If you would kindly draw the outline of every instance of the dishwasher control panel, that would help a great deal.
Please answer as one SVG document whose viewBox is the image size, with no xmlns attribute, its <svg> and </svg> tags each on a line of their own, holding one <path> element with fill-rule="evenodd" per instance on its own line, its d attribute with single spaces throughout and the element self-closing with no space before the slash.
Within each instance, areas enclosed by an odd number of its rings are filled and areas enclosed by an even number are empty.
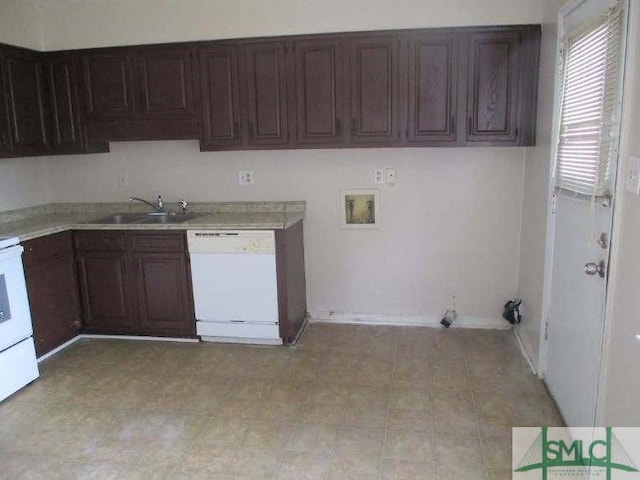
<svg viewBox="0 0 640 480">
<path fill-rule="evenodd" d="M 223 230 L 188 230 L 187 234 L 189 253 L 230 253 L 271 254 L 275 254 L 275 232 L 262 230 L 243 230 L 239 231 Z"/>
</svg>

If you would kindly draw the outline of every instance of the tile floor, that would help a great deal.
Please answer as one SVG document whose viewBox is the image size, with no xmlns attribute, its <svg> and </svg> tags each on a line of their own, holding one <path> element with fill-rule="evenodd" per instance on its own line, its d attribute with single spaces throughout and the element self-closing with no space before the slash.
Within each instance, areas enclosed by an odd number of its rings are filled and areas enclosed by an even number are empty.
<svg viewBox="0 0 640 480">
<path fill-rule="evenodd" d="M 418 328 L 314 324 L 310 325 L 297 347 L 254 347 L 207 344 L 186 344 L 109 340 L 83 340 L 41 364 L 41 379 L 0 405 L 0 478 L 51 479 L 223 479 L 258 478 L 287 479 L 374 479 L 487 480 L 511 478 L 510 426 L 558 425 L 560 419 L 540 382 L 528 371 L 510 331 L 443 330 Z"/>
</svg>

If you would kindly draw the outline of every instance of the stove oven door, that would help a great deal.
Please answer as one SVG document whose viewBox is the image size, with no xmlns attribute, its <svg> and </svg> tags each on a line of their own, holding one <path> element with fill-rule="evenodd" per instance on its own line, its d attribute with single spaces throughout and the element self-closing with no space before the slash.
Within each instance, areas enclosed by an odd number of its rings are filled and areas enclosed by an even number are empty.
<svg viewBox="0 0 640 480">
<path fill-rule="evenodd" d="M 21 256 L 23 249 L 20 245 L 0 250 L 0 353 L 32 335 L 32 328 L 28 298 Z"/>
</svg>

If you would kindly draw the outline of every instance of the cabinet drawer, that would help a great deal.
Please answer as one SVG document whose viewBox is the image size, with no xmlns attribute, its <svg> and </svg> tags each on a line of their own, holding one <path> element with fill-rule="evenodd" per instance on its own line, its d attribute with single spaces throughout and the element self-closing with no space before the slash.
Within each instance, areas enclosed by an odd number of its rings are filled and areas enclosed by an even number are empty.
<svg viewBox="0 0 640 480">
<path fill-rule="evenodd" d="M 25 266 L 37 265 L 52 258 L 64 255 L 73 255 L 73 249 L 71 232 L 63 232 L 57 234 L 45 236 L 24 242 L 23 245 L 25 249 L 23 259 Z"/>
<path fill-rule="evenodd" d="M 135 252 L 176 252 L 181 253 L 186 251 L 185 238 L 185 233 L 165 233 L 155 232 L 153 233 L 132 233 L 132 247 Z"/>
<path fill-rule="evenodd" d="M 124 232 L 90 231 L 86 232 L 75 232 L 74 236 L 75 242 L 75 246 L 77 250 L 88 250 L 111 251 L 125 251 L 125 236 Z"/>
</svg>

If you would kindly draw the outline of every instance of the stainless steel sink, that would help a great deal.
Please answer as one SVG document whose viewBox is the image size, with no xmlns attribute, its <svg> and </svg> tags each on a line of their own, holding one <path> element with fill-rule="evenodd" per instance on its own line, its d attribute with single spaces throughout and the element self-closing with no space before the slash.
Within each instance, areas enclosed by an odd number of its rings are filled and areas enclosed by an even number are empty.
<svg viewBox="0 0 640 480">
<path fill-rule="evenodd" d="M 198 214 L 186 213 L 187 214 L 168 212 L 153 212 L 149 213 L 124 213 L 114 214 L 101 218 L 97 220 L 93 220 L 86 223 L 97 224 L 179 224 L 199 216 Z"/>
<path fill-rule="evenodd" d="M 113 214 L 96 220 L 92 220 L 85 223 L 98 224 L 131 224 L 136 223 L 141 220 L 147 217 L 147 214 L 141 213 L 121 213 L 117 214 Z"/>
<path fill-rule="evenodd" d="M 134 223 L 143 224 L 179 224 L 191 219 L 196 218 L 200 215 L 188 213 L 183 214 L 181 213 L 149 213 L 142 219 Z"/>
</svg>

